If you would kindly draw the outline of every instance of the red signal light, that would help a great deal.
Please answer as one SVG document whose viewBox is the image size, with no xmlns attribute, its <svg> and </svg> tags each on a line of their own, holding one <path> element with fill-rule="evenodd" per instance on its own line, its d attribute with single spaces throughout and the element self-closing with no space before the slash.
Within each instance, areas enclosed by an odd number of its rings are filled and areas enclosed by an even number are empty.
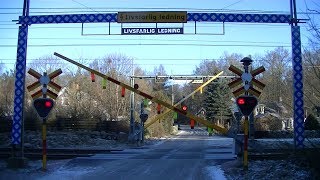
<svg viewBox="0 0 320 180">
<path fill-rule="evenodd" d="M 187 111 L 187 106 L 182 106 L 182 110 L 185 111 Z"/>
<path fill-rule="evenodd" d="M 245 104 L 245 99 L 244 98 L 240 98 L 237 100 L 237 104 L 241 105 Z"/>
<path fill-rule="evenodd" d="M 253 96 L 242 96 L 237 98 L 236 103 L 241 113 L 245 116 L 249 116 L 252 112 L 256 106 L 258 102 L 256 98 Z"/>
<path fill-rule="evenodd" d="M 48 108 L 52 107 L 52 102 L 50 101 L 46 101 L 45 103 L 45 107 Z"/>
</svg>

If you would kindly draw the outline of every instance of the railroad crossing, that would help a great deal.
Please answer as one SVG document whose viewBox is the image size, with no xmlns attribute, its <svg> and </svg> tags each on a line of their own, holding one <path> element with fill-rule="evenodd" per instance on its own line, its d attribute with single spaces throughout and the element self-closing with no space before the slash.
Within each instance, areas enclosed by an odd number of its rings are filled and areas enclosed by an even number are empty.
<svg viewBox="0 0 320 180">
<path fill-rule="evenodd" d="M 28 27 L 33 24 L 51 24 L 74 23 L 81 23 L 82 25 L 86 23 L 99 23 L 103 22 L 108 23 L 120 23 L 122 28 L 122 23 L 143 23 L 147 22 L 156 24 L 159 23 L 181 23 L 194 22 L 194 26 L 196 27 L 196 22 L 221 22 L 222 24 L 230 22 L 243 23 L 281 23 L 291 25 L 293 75 L 293 84 L 294 90 L 293 94 L 294 104 L 293 108 L 294 116 L 294 142 L 296 148 L 304 148 L 304 135 L 303 84 L 302 58 L 301 55 L 301 38 L 299 25 L 300 21 L 297 17 L 295 1 L 291 0 L 291 14 L 249 14 L 227 13 L 189 13 L 185 11 L 159 12 L 125 12 L 98 14 L 76 14 L 54 15 L 49 15 L 29 16 L 29 12 L 30 0 L 24 0 L 23 14 L 19 18 L 18 22 L 19 26 L 18 40 L 15 82 L 12 134 L 12 146 L 21 145 L 23 137 L 21 135 L 23 120 L 26 67 L 28 32 Z M 228 130 L 196 116 L 192 114 L 149 95 L 133 87 L 127 85 L 105 75 L 99 72 L 82 65 L 56 52 L 55 55 L 89 71 L 122 87 L 122 90 L 127 89 L 144 97 L 158 104 L 177 112 L 185 115 L 188 117 L 220 132 L 226 134 Z M 232 86 L 236 87 L 242 79 L 244 86 L 233 93 L 237 96 L 247 92 L 259 96 L 259 92 L 248 84 L 252 81 L 253 84 L 261 89 L 264 87 L 263 83 L 258 83 L 254 77 L 263 70 L 260 68 L 250 73 L 246 71 L 241 73 L 241 79 L 234 82 Z M 164 32 L 178 32 L 182 34 L 182 31 L 174 30 L 154 29 L 157 34 Z M 127 32 L 135 32 L 135 30 L 127 29 Z M 50 81 L 45 80 L 50 86 Z M 146 28 L 143 32 L 149 32 Z M 241 72 L 232 68 L 236 72 Z M 197 34 L 196 28 L 194 34 Z M 35 96 L 40 95 L 37 92 Z M 34 84 L 33 87 L 39 86 Z M 45 91 L 52 95 L 49 91 Z"/>
<path fill-rule="evenodd" d="M 27 54 L 28 26 L 35 24 L 44 24 L 81 23 L 83 27 L 83 23 L 97 23 L 101 22 L 112 23 L 137 23 L 148 21 L 154 23 L 162 23 L 166 22 L 170 23 L 175 22 L 184 23 L 193 21 L 196 27 L 196 22 L 219 22 L 223 23 L 233 22 L 240 23 L 244 22 L 249 23 L 281 23 L 291 25 L 293 70 L 294 102 L 294 117 L 295 127 L 294 131 L 295 135 L 294 141 L 297 148 L 303 148 L 304 136 L 303 137 L 304 129 L 303 124 L 304 120 L 303 101 L 303 83 L 302 79 L 303 75 L 302 68 L 301 45 L 300 26 L 299 28 L 300 19 L 297 18 L 296 7 L 295 1 L 290 1 L 291 7 L 291 14 L 247 14 L 225 13 L 189 13 L 184 11 L 182 12 L 125 12 L 98 14 L 77 14 L 51 15 L 29 16 L 30 0 L 25 0 L 24 3 L 23 12 L 17 23 L 20 24 L 19 28 L 17 53 L 15 85 L 14 106 L 14 112 L 12 134 L 12 144 L 14 145 L 21 144 L 21 128 L 23 116 L 24 89 L 25 81 L 25 67 Z"/>
</svg>

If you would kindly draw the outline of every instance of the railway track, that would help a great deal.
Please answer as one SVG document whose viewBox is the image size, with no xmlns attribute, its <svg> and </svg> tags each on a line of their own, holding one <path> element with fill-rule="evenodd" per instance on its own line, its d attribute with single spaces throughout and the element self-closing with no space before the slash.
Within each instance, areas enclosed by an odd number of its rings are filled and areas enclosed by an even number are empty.
<svg viewBox="0 0 320 180">
<path fill-rule="evenodd" d="M 248 154 L 248 158 L 254 160 L 262 160 L 266 159 L 271 160 L 276 160 L 285 159 L 289 157 L 290 156 L 299 156 L 303 157 L 306 153 L 310 153 L 314 152 L 318 153 L 320 152 L 320 148 L 306 148 L 302 149 L 267 149 L 262 151 L 264 152 L 252 151 L 249 150 Z"/>
<path fill-rule="evenodd" d="M 279 160 L 288 158 L 291 154 L 289 153 L 282 152 L 274 153 L 276 152 L 270 153 L 250 153 L 249 151 L 248 156 L 248 158 L 251 160 Z"/>
<path fill-rule="evenodd" d="M 68 159 L 78 157 L 88 157 L 97 154 L 106 154 L 111 153 L 115 151 L 122 151 L 122 149 L 82 149 L 52 148 L 47 150 L 47 159 Z M 311 151 L 320 152 L 320 148 L 314 148 L 310 149 L 304 149 L 307 151 L 299 150 L 295 151 L 291 149 L 269 149 L 262 152 L 253 151 L 249 151 L 248 158 L 251 160 L 276 160 L 285 159 L 294 154 L 297 155 L 303 155 L 306 151 L 310 152 Z M 33 149 L 25 148 L 24 151 L 24 157 L 31 159 L 42 159 L 42 149 Z M 12 156 L 12 148 L 0 148 L 0 159 L 6 159 Z M 19 156 L 19 152 L 21 155 L 21 150 L 17 149 L 16 156 Z"/>
<path fill-rule="evenodd" d="M 72 149 L 54 148 L 50 148 L 52 149 L 47 149 L 47 158 L 50 159 L 66 159 L 78 157 L 86 157 L 101 153 L 110 153 L 116 151 L 123 151 L 120 149 Z M 31 159 L 41 159 L 42 157 L 42 149 L 31 149 L 28 148 L 24 149 L 24 157 Z M 0 159 L 6 159 L 13 156 L 13 152 L 12 148 L 0 148 Z M 15 153 L 15 156 L 20 156 L 21 154 L 21 150 L 17 149 Z"/>
</svg>

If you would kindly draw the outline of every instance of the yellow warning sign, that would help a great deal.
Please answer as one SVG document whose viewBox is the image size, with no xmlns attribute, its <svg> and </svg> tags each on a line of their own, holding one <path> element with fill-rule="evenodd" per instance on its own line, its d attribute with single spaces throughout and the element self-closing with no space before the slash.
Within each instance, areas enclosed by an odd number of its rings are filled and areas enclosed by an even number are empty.
<svg viewBox="0 0 320 180">
<path fill-rule="evenodd" d="M 147 11 L 143 12 L 118 12 L 117 17 L 117 22 L 120 23 L 186 23 L 187 21 L 187 12 L 185 11 L 162 11 L 164 12 L 155 11 L 145 12 Z"/>
</svg>

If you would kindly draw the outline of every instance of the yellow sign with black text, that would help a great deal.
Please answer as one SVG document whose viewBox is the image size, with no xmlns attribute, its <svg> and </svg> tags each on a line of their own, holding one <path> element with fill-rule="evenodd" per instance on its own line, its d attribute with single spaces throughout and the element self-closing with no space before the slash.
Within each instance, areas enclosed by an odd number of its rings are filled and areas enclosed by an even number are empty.
<svg viewBox="0 0 320 180">
<path fill-rule="evenodd" d="M 117 22 L 120 23 L 186 23 L 187 21 L 187 12 L 185 11 L 165 11 L 161 12 L 157 11 L 152 11 L 148 12 L 118 12 L 117 17 Z"/>
</svg>

